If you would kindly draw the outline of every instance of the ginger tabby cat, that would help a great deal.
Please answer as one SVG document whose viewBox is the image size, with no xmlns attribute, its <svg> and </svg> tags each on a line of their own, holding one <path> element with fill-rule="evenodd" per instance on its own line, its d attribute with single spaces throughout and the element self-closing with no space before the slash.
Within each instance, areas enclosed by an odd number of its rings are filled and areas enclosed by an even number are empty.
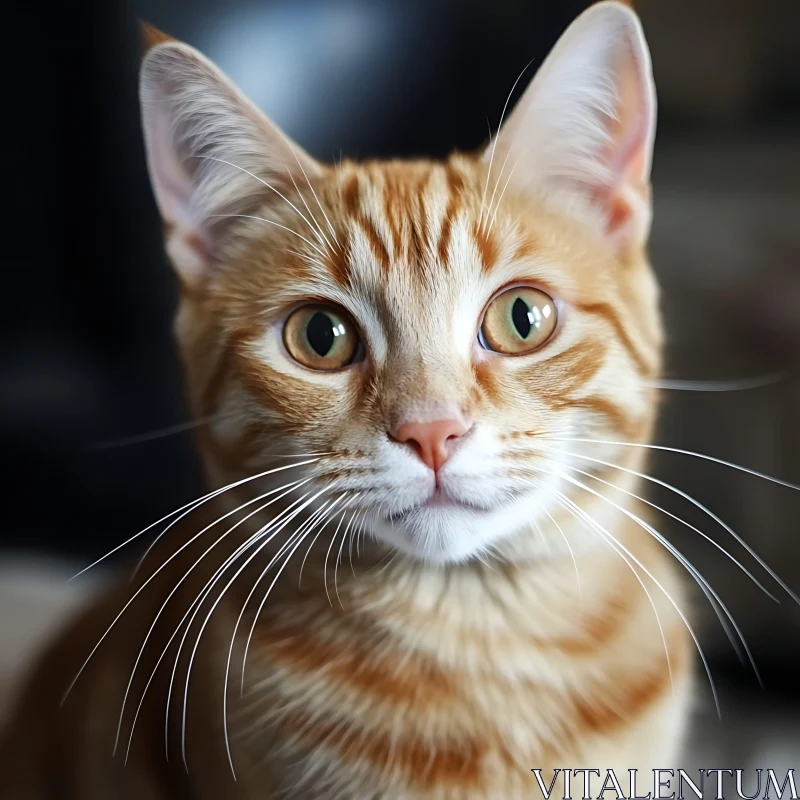
<svg viewBox="0 0 800 800">
<path fill-rule="evenodd" d="M 649 178 L 656 108 L 647 47 L 636 15 L 622 3 L 602 2 L 582 14 L 564 34 L 486 150 L 445 160 L 320 164 L 287 139 L 213 64 L 187 45 L 155 35 L 140 71 L 148 166 L 182 293 L 176 326 L 201 452 L 213 493 L 174 515 L 131 584 L 123 583 L 71 625 L 36 668 L 3 743 L 2 779 L 14 798 L 368 798 L 506 800 L 538 796 L 532 768 L 650 769 L 674 765 L 689 707 L 692 642 L 669 554 L 648 530 L 638 486 L 645 450 L 612 442 L 648 443 L 655 419 L 662 339 L 656 284 L 645 253 L 650 220 Z"/>
</svg>

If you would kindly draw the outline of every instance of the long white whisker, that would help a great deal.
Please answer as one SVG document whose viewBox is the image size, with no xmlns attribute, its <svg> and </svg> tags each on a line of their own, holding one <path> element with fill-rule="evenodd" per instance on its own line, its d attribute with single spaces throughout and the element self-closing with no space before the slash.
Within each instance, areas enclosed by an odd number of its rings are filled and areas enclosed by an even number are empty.
<svg viewBox="0 0 800 800">
<path fill-rule="evenodd" d="M 665 379 L 654 381 L 647 381 L 648 387 L 658 389 L 679 391 L 702 392 L 735 392 L 761 388 L 779 383 L 786 379 L 793 373 L 790 369 L 768 375 L 746 379 L 714 381 L 698 381 L 675 379 Z"/>
<path fill-rule="evenodd" d="M 481 225 L 483 220 L 483 211 L 495 153 L 499 132 L 502 126 L 506 111 L 514 91 L 517 85 L 525 73 L 533 62 L 533 58 L 522 70 L 512 86 L 508 95 L 501 113 L 500 121 L 498 125 L 498 132 L 493 139 L 487 175 L 481 202 L 481 213 L 478 224 Z"/>
<path fill-rule="evenodd" d="M 192 510 L 219 495 L 243 484 L 264 477 L 273 471 L 266 471 L 237 481 L 212 491 L 197 499 L 193 500 L 174 510 L 127 539 L 71 577 L 68 582 L 76 579 L 132 542 L 158 525 L 187 509 Z M 147 554 L 172 525 L 172 523 L 160 533 L 156 539 L 148 548 L 144 556 L 140 559 L 139 567 Z M 316 458 L 312 461 L 305 461 L 291 466 L 299 466 L 320 460 Z M 317 455 L 330 455 L 330 453 L 325 453 Z"/>
<path fill-rule="evenodd" d="M 133 667 L 125 692 L 118 722 L 114 750 L 116 754 L 125 708 L 136 670 L 153 629 L 169 601 L 183 582 L 207 555 L 234 530 L 253 516 L 311 480 L 308 479 L 290 484 L 290 488 L 282 487 L 267 494 L 286 489 L 283 493 L 264 504 L 238 521 L 208 547 L 176 584 L 162 604 L 145 637 Z M 263 528 L 251 536 L 230 555 L 217 570 L 183 616 L 159 657 L 142 694 L 131 728 L 126 755 L 126 763 L 130 749 L 136 722 L 147 691 L 159 665 L 168 651 L 170 645 L 179 632 L 183 623 L 195 607 L 201 604 L 226 568 L 263 533 Z M 248 503 L 236 509 L 225 516 L 241 511 Z M 304 498 L 306 494 L 289 506 L 287 511 Z M 224 517 L 220 517 L 211 526 L 218 524 Z M 262 499 L 268 495 L 263 495 L 255 500 Z"/>
<path fill-rule="evenodd" d="M 356 574 L 353 563 L 353 544 L 355 539 L 356 547 L 356 551 L 358 556 L 358 543 L 359 537 L 366 527 L 366 513 L 361 516 L 361 521 L 357 528 L 354 528 L 350 535 L 349 548 L 349 558 L 351 570 L 354 578 L 357 577 Z"/>
<path fill-rule="evenodd" d="M 344 494 L 332 500 L 327 500 L 301 524 L 297 531 L 289 538 L 270 561 L 255 581 L 244 602 L 234 630 L 234 636 L 247 607 L 260 582 L 283 554 L 292 547 L 295 541 L 304 539 L 307 532 L 311 533 L 317 524 L 324 524 L 330 513 L 334 512 L 337 505 L 343 499 Z M 263 608 L 266 596 L 254 616 L 247 638 L 243 658 L 240 686 L 240 693 L 244 692 L 245 670 L 250 644 L 260 612 Z M 283 567 L 276 573 L 280 575 Z M 288 560 L 282 565 L 285 567 Z"/>
<path fill-rule="evenodd" d="M 287 167 L 286 170 L 302 202 L 312 219 L 315 227 L 318 232 L 318 238 L 321 236 L 329 250 L 333 251 L 333 247 L 310 208 L 304 196 L 298 186 L 293 175 Z"/>
<path fill-rule="evenodd" d="M 184 689 L 183 710 L 181 728 L 182 734 L 181 749 L 184 766 L 188 773 L 188 763 L 186 757 L 186 723 L 189 687 L 192 667 L 202 635 L 213 613 L 232 584 L 246 567 L 291 520 L 285 521 L 258 545 L 237 570 L 214 601 L 200 627 L 189 660 L 187 668 L 187 675 Z M 312 503 L 328 489 L 324 487 L 298 508 L 297 514 Z"/>
<path fill-rule="evenodd" d="M 293 148 L 291 148 L 294 156 L 307 183 L 325 219 L 334 241 L 341 248 L 341 246 L 337 238 L 336 233 L 315 191 L 301 162 Z"/>
<path fill-rule="evenodd" d="M 504 173 L 506 165 L 511 154 L 511 150 L 509 150 L 506 155 L 500 169 L 500 171 L 495 181 L 493 192 L 489 200 L 488 206 L 486 210 L 487 216 L 487 221 L 491 214 L 495 197 L 496 196 L 500 181 Z M 491 221 L 487 227 L 491 228 Z M 518 156 L 515 166 L 519 159 Z"/>
<path fill-rule="evenodd" d="M 245 670 L 250 643 L 257 620 L 272 589 L 296 550 L 313 529 L 319 521 L 323 528 L 331 514 L 344 495 L 331 501 L 330 506 L 327 501 L 308 519 L 274 556 L 256 580 L 250 592 L 244 602 L 232 634 L 226 666 L 223 688 L 223 728 L 227 755 L 232 774 L 235 780 L 236 776 L 228 733 L 227 722 L 228 694 L 230 670 L 233 650 L 237 632 L 247 606 L 256 588 L 267 573 L 293 541 L 297 541 L 278 570 L 274 579 L 268 588 L 256 613 L 245 646 L 242 665 L 241 685 L 240 690 L 243 695 Z"/>
<path fill-rule="evenodd" d="M 578 438 L 558 438 L 546 436 L 542 438 L 554 441 L 597 444 L 647 449 L 675 453 L 694 457 L 728 467 L 796 491 L 800 491 L 800 485 L 785 481 L 747 467 L 719 458 L 688 450 L 672 447 L 630 442 L 624 442 Z"/>
<path fill-rule="evenodd" d="M 579 595 L 582 595 L 581 583 L 576 558 L 574 552 L 568 539 L 561 527 L 555 519 L 546 508 L 542 508 L 545 514 L 556 528 L 564 541 L 569 551 L 574 568 Z M 540 483 L 540 487 L 545 484 Z"/>
<path fill-rule="evenodd" d="M 162 653 L 163 658 L 171 642 L 180 630 L 184 620 L 192 613 L 191 618 L 185 627 L 183 635 L 179 644 L 170 680 L 165 707 L 165 755 L 169 759 L 169 713 L 174 682 L 183 646 L 201 605 L 210 594 L 214 587 L 225 572 L 238 558 L 254 545 L 264 536 L 281 522 L 290 523 L 304 507 L 295 508 L 309 496 L 307 492 L 299 498 L 293 502 L 240 545 L 236 549 L 215 572 L 209 580 L 197 599 L 193 602 L 177 626 L 175 632 Z M 150 680 L 154 677 L 154 670 Z"/>
<path fill-rule="evenodd" d="M 289 205 L 306 223 L 311 228 L 321 245 L 323 241 L 319 236 L 313 225 L 303 213 L 286 197 L 276 188 L 252 172 L 233 163 L 216 157 L 204 155 L 198 155 L 197 158 L 210 160 L 225 164 L 238 170 L 250 176 L 275 193 Z"/>
<path fill-rule="evenodd" d="M 489 224 L 489 229 L 491 230 L 495 223 L 497 214 L 506 191 L 521 157 L 521 155 L 519 155 L 513 164 L 505 183 L 492 213 L 492 218 Z"/>
<path fill-rule="evenodd" d="M 239 481 L 234 483 L 213 492 L 201 499 L 194 507 L 171 522 L 159 533 L 146 549 L 138 561 L 131 576 L 131 580 L 134 580 L 149 555 L 160 541 L 171 528 L 198 506 L 210 499 L 216 496 L 240 485 L 243 481 Z M 316 452 L 314 453 L 286 454 L 278 454 L 270 453 L 268 458 L 301 458 L 318 457 L 332 454 L 328 452 Z M 262 476 L 267 473 L 260 474 L 243 480 L 246 482 Z"/>
<path fill-rule="evenodd" d="M 621 558 L 631 571 L 647 597 L 655 616 L 664 649 L 672 690 L 674 694 L 674 679 L 670 655 L 662 623 L 651 594 L 630 561 L 626 554 L 635 560 L 640 567 L 644 569 L 640 563 L 610 532 L 583 509 L 558 490 L 553 489 L 557 501 L 577 519 L 582 521 L 589 530 L 594 530 Z M 703 655 L 698 640 L 693 635 L 694 641 L 703 659 L 715 699 L 716 693 L 712 675 Z M 664 587 L 650 575 L 670 603 L 681 613 L 674 601 Z M 691 629 L 687 620 L 681 615 L 684 623 L 691 633 Z"/>
<path fill-rule="evenodd" d="M 592 494 L 610 505 L 622 513 L 651 535 L 681 563 L 693 577 L 709 601 L 720 621 L 734 648 L 738 652 L 738 648 L 732 636 L 724 619 L 715 605 L 714 600 L 725 613 L 738 636 L 747 655 L 753 670 L 762 686 L 760 674 L 746 641 L 733 617 L 719 596 L 702 575 L 680 551 L 676 548 L 661 534 L 650 525 L 635 514 L 626 509 L 601 493 L 597 492 L 571 476 L 561 474 L 562 478 L 577 487 Z"/>
<path fill-rule="evenodd" d="M 334 587 L 336 596 L 340 606 L 344 611 L 344 607 L 342 603 L 338 588 L 338 568 L 342 560 L 342 555 L 347 533 L 347 530 L 344 535 L 340 546 L 339 553 L 334 566 Z M 362 518 L 366 513 L 366 509 L 362 509 Z M 352 532 L 350 540 L 352 542 Z M 349 525 L 348 530 L 350 530 Z"/>
<path fill-rule="evenodd" d="M 325 525 L 319 530 L 312 540 L 301 564 L 298 580 L 298 588 L 300 588 L 304 566 L 313 546 L 327 525 L 327 521 Z M 334 534 L 334 539 L 337 535 L 346 511 L 347 507 L 357 500 L 361 493 L 359 493 L 347 500 L 341 510 L 342 512 L 339 524 Z"/>
<path fill-rule="evenodd" d="M 111 440 L 99 441 L 88 446 L 91 451 L 103 451 L 109 449 L 142 443 L 174 435 L 218 421 L 226 418 L 229 415 L 212 415 L 196 420 L 174 424 L 139 434 L 132 435 Z"/>
<path fill-rule="evenodd" d="M 288 227 L 274 221 L 258 216 L 242 214 L 213 214 L 208 217 L 225 218 L 241 218 L 254 220 L 266 223 L 282 229 L 294 235 L 304 241 L 315 250 L 325 259 L 326 254 L 320 247 L 296 231 Z"/>
<path fill-rule="evenodd" d="M 127 601 L 95 645 L 71 682 L 61 700 L 62 705 L 91 659 L 116 623 L 152 580 L 173 560 L 202 534 L 202 532 L 191 537 L 173 553 L 150 575 Z M 255 477 L 261 477 L 301 466 L 307 464 L 314 463 L 319 459 L 314 459 L 273 469 Z M 243 479 L 240 483 L 243 483 L 252 479 Z"/>
<path fill-rule="evenodd" d="M 566 456 L 575 457 L 625 472 L 661 486 L 682 497 L 701 510 L 720 525 L 739 542 L 760 565 L 787 593 L 800 606 L 800 598 L 791 589 L 766 563 L 747 542 L 717 515 L 689 494 L 666 482 L 649 475 L 605 461 L 577 453 L 562 451 L 561 454 Z"/>
<path fill-rule="evenodd" d="M 324 562 L 323 575 L 323 580 L 327 597 L 332 608 L 333 606 L 331 597 L 327 583 L 327 565 L 329 557 L 335 541 L 335 533 L 329 545 Z M 354 519 L 360 510 L 356 509 L 351 516 L 343 533 L 342 538 L 342 543 L 344 543 Z M 337 534 L 339 529 L 337 528 Z"/>
<path fill-rule="evenodd" d="M 730 560 L 746 575 L 769 597 L 779 604 L 780 600 L 776 597 L 737 559 L 728 551 L 713 539 L 699 529 L 675 514 L 637 494 L 603 479 L 598 476 L 570 465 L 554 457 L 553 460 L 561 466 L 588 477 L 638 500 L 675 520 L 699 535 L 720 551 Z"/>
</svg>

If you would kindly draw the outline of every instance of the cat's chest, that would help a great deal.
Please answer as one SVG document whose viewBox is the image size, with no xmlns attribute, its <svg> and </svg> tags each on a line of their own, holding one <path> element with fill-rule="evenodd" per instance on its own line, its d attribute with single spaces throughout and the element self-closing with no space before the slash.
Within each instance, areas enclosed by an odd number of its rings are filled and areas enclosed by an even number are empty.
<svg viewBox="0 0 800 800">
<path fill-rule="evenodd" d="M 689 667 L 684 629 L 660 607 L 659 612 L 671 652 L 671 676 L 661 635 L 645 593 L 633 591 L 623 575 L 618 581 L 604 581 L 590 602 L 573 603 L 566 591 L 527 592 L 524 586 L 494 587 L 492 602 L 451 583 L 448 593 L 417 594 L 416 599 L 384 604 L 374 616 L 344 612 L 328 605 L 302 608 L 296 604 L 263 616 L 256 627 L 248 662 L 249 682 L 235 721 L 237 747 L 245 748 L 268 781 L 276 781 L 291 797 L 314 799 L 333 796 L 367 798 L 512 798 L 531 796 L 531 768 L 548 769 L 598 758 L 635 767 L 646 763 L 651 748 L 666 746 L 652 731 L 652 716 L 681 703 L 684 692 L 670 693 L 671 677 L 680 681 Z"/>
<path fill-rule="evenodd" d="M 529 641 L 504 642 L 508 652 L 498 658 L 484 644 L 461 644 L 464 658 L 455 663 L 441 663 L 420 652 L 361 641 L 356 635 L 347 641 L 317 640 L 285 628 L 264 632 L 258 641 L 258 681 L 241 713 L 240 745 L 260 755 L 256 758 L 267 779 L 293 797 L 312 799 L 335 796 L 364 798 L 463 797 L 529 797 L 531 769 L 561 762 L 577 751 L 573 726 L 575 710 L 565 686 L 573 684 L 577 693 L 580 677 L 563 664 L 546 667 L 537 643 Z"/>
</svg>

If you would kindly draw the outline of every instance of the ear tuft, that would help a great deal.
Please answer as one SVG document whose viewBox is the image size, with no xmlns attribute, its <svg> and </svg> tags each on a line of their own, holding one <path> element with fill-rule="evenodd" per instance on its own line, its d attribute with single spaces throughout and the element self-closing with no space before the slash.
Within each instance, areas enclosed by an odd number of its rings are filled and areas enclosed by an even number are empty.
<svg viewBox="0 0 800 800">
<path fill-rule="evenodd" d="M 140 25 L 141 31 L 143 52 L 146 53 L 156 45 L 168 42 L 176 42 L 176 40 L 149 23 L 145 21 L 140 21 Z"/>
<path fill-rule="evenodd" d="M 512 176 L 519 189 L 539 194 L 598 226 L 621 244 L 642 243 L 648 234 L 650 217 L 649 180 L 655 125 L 656 102 L 649 53 L 639 20 L 630 7 L 620 2 L 607 1 L 594 5 L 576 19 L 559 40 L 484 156 L 494 175 L 507 163 L 514 171 Z"/>
</svg>

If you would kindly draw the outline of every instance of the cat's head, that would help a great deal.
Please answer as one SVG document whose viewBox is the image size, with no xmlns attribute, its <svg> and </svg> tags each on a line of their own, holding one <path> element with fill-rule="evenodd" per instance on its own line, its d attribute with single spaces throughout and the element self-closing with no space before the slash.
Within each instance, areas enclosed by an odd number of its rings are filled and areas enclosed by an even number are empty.
<svg viewBox="0 0 800 800">
<path fill-rule="evenodd" d="M 659 369 L 661 338 L 656 287 L 644 252 L 650 221 L 649 174 L 654 133 L 655 101 L 647 48 L 635 13 L 619 3 L 603 2 L 584 13 L 565 33 L 485 151 L 433 161 L 320 164 L 287 138 L 210 62 L 188 45 L 165 40 L 149 49 L 142 68 L 141 96 L 150 175 L 167 231 L 167 247 L 183 288 L 177 326 L 193 412 L 210 420 L 201 439 L 206 467 L 219 486 L 282 465 L 272 480 L 303 481 L 296 496 L 315 497 L 312 509 L 326 504 L 334 522 L 358 509 L 369 532 L 389 546 L 437 562 L 463 560 L 513 540 L 552 512 L 554 492 L 571 489 L 552 457 L 568 437 L 640 441 L 652 425 L 653 397 L 647 386 Z"/>
</svg>

